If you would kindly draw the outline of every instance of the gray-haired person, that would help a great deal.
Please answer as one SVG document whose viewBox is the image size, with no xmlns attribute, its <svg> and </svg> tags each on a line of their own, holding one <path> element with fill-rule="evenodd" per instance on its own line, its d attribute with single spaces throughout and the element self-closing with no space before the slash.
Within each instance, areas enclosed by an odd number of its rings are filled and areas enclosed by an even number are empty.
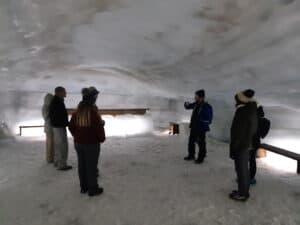
<svg viewBox="0 0 300 225">
<path fill-rule="evenodd" d="M 42 107 L 42 114 L 44 121 L 44 131 L 46 135 L 46 161 L 49 163 L 54 163 L 54 146 L 53 133 L 53 129 L 50 122 L 49 112 L 49 108 L 52 101 L 54 97 L 52 94 L 48 93 L 44 98 L 44 103 Z"/>
</svg>

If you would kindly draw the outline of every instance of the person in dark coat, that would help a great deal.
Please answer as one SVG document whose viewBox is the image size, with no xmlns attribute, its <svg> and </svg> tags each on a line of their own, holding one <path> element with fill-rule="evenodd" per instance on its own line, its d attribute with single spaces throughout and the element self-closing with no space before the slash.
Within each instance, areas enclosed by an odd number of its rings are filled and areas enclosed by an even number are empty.
<svg viewBox="0 0 300 225">
<path fill-rule="evenodd" d="M 105 142 L 105 137 L 104 122 L 99 114 L 95 103 L 99 92 L 93 87 L 88 89 L 84 88 L 82 92 L 83 96 L 83 100 L 80 102 L 76 111 L 72 116 L 69 127 L 69 129 L 74 138 L 74 143 L 78 158 L 78 171 L 80 183 L 81 191 L 82 194 L 88 193 L 89 197 L 100 195 L 103 193 L 103 188 L 98 186 L 97 175 L 97 170 L 98 158 L 100 154 L 101 143 Z"/>
<path fill-rule="evenodd" d="M 203 163 L 207 153 L 206 144 L 206 133 L 211 130 L 209 126 L 212 122 L 213 116 L 213 109 L 209 103 L 205 102 L 205 90 L 200 90 L 195 93 L 195 103 L 184 102 L 185 109 L 190 110 L 194 110 L 191 117 L 190 128 L 190 134 L 188 148 L 188 156 L 184 158 L 187 161 L 195 160 L 195 144 L 197 143 L 199 147 L 199 151 L 198 156 L 195 162 L 199 164 Z"/>
<path fill-rule="evenodd" d="M 249 159 L 250 151 L 253 147 L 253 140 L 257 132 L 258 123 L 257 112 L 257 103 L 253 98 L 254 94 L 252 90 L 248 90 L 239 93 L 235 96 L 236 104 L 236 111 L 233 120 L 231 128 L 230 154 L 230 158 L 234 160 L 235 164 L 235 169 L 237 174 L 238 190 L 234 190 L 229 196 L 231 199 L 241 201 L 247 201 L 250 196 L 249 193 L 250 180 L 249 167 Z"/>
<path fill-rule="evenodd" d="M 65 88 L 61 87 L 55 87 L 55 95 L 49 106 L 49 115 L 50 123 L 53 129 L 54 147 L 55 154 L 54 155 L 54 164 L 58 170 L 65 171 L 72 169 L 72 166 L 67 165 L 68 153 L 68 143 L 66 127 L 68 126 L 68 114 L 64 103 L 64 99 L 66 96 L 66 92 Z"/>
</svg>

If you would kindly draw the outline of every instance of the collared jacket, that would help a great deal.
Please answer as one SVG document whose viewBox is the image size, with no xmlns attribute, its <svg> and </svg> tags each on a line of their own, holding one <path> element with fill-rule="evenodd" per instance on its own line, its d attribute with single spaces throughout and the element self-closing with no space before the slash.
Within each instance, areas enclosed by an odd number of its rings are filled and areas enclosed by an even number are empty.
<svg viewBox="0 0 300 225">
<path fill-rule="evenodd" d="M 206 102 L 205 102 L 201 104 L 193 103 L 185 103 L 185 108 L 188 110 L 193 110 L 192 116 L 191 118 L 190 127 L 193 131 L 198 132 L 206 132 L 210 131 L 210 124 L 212 123 L 213 117 L 213 109 L 211 105 Z"/>
</svg>

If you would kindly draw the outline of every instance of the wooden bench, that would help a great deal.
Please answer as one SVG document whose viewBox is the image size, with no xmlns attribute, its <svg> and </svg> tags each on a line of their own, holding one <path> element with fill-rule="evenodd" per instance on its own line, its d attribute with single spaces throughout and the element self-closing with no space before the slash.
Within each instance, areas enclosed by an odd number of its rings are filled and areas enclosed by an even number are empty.
<svg viewBox="0 0 300 225">
<path fill-rule="evenodd" d="M 42 128 L 45 126 L 43 125 L 37 125 L 35 126 L 19 126 L 19 135 L 22 136 L 22 129 L 29 128 Z"/>
<path fill-rule="evenodd" d="M 133 108 L 131 109 L 99 109 L 98 112 L 101 115 L 110 115 L 114 116 L 130 114 L 133 115 L 145 115 L 147 111 L 151 110 L 147 108 Z M 77 109 L 67 109 L 68 113 L 68 114 L 72 115 L 76 110 Z"/>
<path fill-rule="evenodd" d="M 114 116 L 131 114 L 132 115 L 145 115 L 147 111 L 151 110 L 147 108 L 133 108 L 131 109 L 99 109 L 98 112 L 101 115 L 110 115 Z M 38 126 L 19 126 L 19 135 L 22 136 L 22 130 L 28 128 L 42 128 L 45 126 L 41 125 L 36 125 Z M 77 110 L 75 109 L 70 108 L 68 109 L 67 110 L 68 114 L 71 115 Z"/>
<path fill-rule="evenodd" d="M 300 154 L 295 153 L 287 150 L 276 147 L 271 145 L 265 144 L 261 144 L 261 146 L 260 147 L 265 150 L 278 154 L 282 155 L 289 158 L 293 159 L 297 161 L 297 173 L 300 174 Z"/>
</svg>

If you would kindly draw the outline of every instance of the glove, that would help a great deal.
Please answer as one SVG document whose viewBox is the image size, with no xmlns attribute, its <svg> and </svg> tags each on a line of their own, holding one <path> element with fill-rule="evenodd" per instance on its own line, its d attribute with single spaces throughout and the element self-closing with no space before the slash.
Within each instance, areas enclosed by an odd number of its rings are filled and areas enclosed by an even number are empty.
<svg viewBox="0 0 300 225">
<path fill-rule="evenodd" d="M 187 109 L 188 106 L 189 108 L 190 102 L 185 102 L 184 105 Z"/>
</svg>

